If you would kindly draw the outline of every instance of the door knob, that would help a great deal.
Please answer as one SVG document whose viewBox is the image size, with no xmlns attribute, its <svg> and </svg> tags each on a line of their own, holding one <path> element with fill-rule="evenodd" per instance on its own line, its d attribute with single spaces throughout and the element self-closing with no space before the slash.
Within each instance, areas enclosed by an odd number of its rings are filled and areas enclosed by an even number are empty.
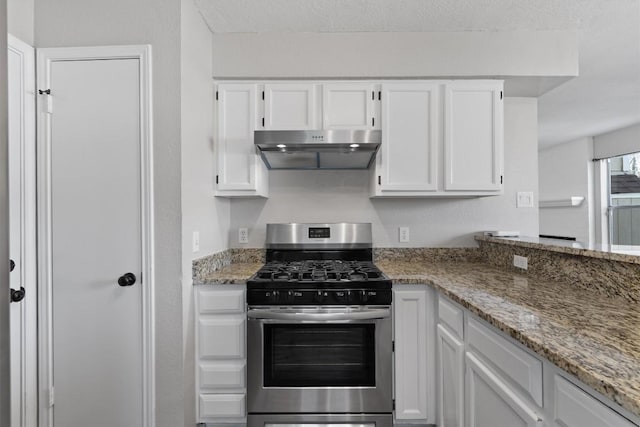
<svg viewBox="0 0 640 427">
<path fill-rule="evenodd" d="M 125 274 L 118 278 L 118 282 L 119 286 L 125 287 L 126 286 L 132 286 L 136 281 L 136 277 L 134 274 L 129 272 L 130 273 L 125 273 Z"/>
<path fill-rule="evenodd" d="M 11 301 L 12 302 L 19 302 L 23 300 L 25 296 L 25 291 L 24 287 L 20 287 L 20 289 L 18 290 L 10 289 Z"/>
<path fill-rule="evenodd" d="M 15 268 L 15 263 L 11 258 L 10 261 L 10 270 L 8 271 L 12 272 Z"/>
</svg>

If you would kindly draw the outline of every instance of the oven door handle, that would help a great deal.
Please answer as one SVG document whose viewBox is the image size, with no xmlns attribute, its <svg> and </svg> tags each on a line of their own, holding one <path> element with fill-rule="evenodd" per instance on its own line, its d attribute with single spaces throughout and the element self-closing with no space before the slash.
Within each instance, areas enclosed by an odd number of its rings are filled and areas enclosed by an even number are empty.
<svg viewBox="0 0 640 427">
<path fill-rule="evenodd" d="M 339 321 L 362 320 L 367 320 L 382 319 L 390 317 L 391 313 L 391 309 L 386 308 L 382 309 L 370 309 L 353 311 L 335 312 L 326 312 L 322 313 L 314 312 L 297 312 L 263 309 L 254 309 L 248 311 L 248 318 L 255 319 L 283 320 L 290 321 Z"/>
</svg>

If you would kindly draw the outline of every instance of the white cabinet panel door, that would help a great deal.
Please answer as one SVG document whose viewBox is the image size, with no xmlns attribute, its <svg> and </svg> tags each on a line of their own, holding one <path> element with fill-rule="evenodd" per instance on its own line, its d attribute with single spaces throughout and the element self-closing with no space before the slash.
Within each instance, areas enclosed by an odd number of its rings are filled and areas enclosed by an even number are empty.
<svg viewBox="0 0 640 427">
<path fill-rule="evenodd" d="M 314 84 L 306 83 L 294 84 L 296 83 L 283 83 L 279 84 L 265 84 L 264 89 L 264 116 L 265 118 L 264 129 L 269 130 L 306 130 L 317 129 L 317 117 Z"/>
<path fill-rule="evenodd" d="M 445 157 L 445 176 L 444 189 L 448 191 L 497 191 L 502 188 L 503 124 L 502 82 L 480 81 L 456 81 L 445 84 L 445 103 L 444 108 L 445 124 L 444 135 Z"/>
<path fill-rule="evenodd" d="M 237 316 L 224 316 L 199 319 L 199 326 L 198 324 L 200 358 L 205 359 L 211 358 L 240 359 L 245 357 L 245 344 L 244 340 L 245 332 L 245 318 L 242 314 Z"/>
<path fill-rule="evenodd" d="M 437 342 L 439 362 L 439 387 L 438 391 L 439 399 L 439 421 L 438 425 L 449 427 L 463 427 L 464 417 L 464 343 L 458 339 L 445 328 L 441 325 L 438 325 L 437 332 Z"/>
<path fill-rule="evenodd" d="M 560 426 L 567 427 L 600 427 L 604 426 L 627 427 L 634 427 L 635 425 L 608 407 L 586 393 L 560 376 L 555 375 L 554 381 L 555 385 L 554 419 Z"/>
<path fill-rule="evenodd" d="M 396 403 L 395 418 L 399 420 L 427 420 L 428 416 L 432 415 L 428 413 L 428 402 L 433 396 L 429 395 L 428 383 L 432 378 L 428 373 L 429 364 L 428 355 L 427 293 L 427 289 L 421 286 L 414 290 L 394 289 L 393 295 L 394 313 L 395 359 L 395 399 Z"/>
<path fill-rule="evenodd" d="M 264 166 L 257 153 L 254 144 L 254 132 L 257 127 L 257 87 L 253 84 L 219 84 L 217 90 L 217 139 L 216 143 L 217 157 L 217 172 L 216 195 L 223 196 L 255 196 L 266 195 L 266 185 L 264 181 Z"/>
<path fill-rule="evenodd" d="M 425 192 L 437 191 L 438 187 L 438 150 L 440 125 L 438 121 L 439 95 L 439 83 L 403 84 L 382 84 L 382 143 L 377 162 L 377 171 L 378 179 L 376 193 L 399 192 L 413 192 L 415 196 Z"/>
<path fill-rule="evenodd" d="M 201 422 L 212 422 L 230 419 L 241 419 L 245 417 L 246 409 L 246 398 L 244 394 L 201 394 L 199 397 L 199 406 Z"/>
<path fill-rule="evenodd" d="M 466 352 L 466 370 L 467 374 L 466 389 L 467 410 L 465 416 L 467 427 L 541 427 L 543 422 L 534 409 L 522 400 L 479 359 L 471 353 Z"/>
<path fill-rule="evenodd" d="M 335 129 L 373 129 L 379 126 L 374 117 L 374 99 L 377 96 L 374 90 L 374 85 L 366 83 L 336 83 L 336 84 L 323 84 L 323 128 L 328 130 Z"/>
</svg>

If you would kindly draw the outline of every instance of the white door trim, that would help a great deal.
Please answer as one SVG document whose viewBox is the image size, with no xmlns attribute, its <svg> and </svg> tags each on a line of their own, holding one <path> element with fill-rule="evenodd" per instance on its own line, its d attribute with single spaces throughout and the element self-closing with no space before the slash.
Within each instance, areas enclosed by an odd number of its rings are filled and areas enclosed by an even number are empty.
<svg viewBox="0 0 640 427">
<path fill-rule="evenodd" d="M 21 394 L 19 398 L 20 427 L 35 427 L 37 423 L 37 302 L 36 213 L 36 153 L 35 100 L 35 52 L 33 47 L 8 34 L 8 51 L 20 57 L 21 73 L 18 81 L 20 96 L 20 142 L 9 141 L 10 146 L 16 144 L 19 150 L 21 224 L 20 235 L 21 246 L 20 261 L 17 265 L 20 285 L 26 287 L 25 299 L 20 303 L 21 331 L 20 345 L 22 357 L 19 390 Z"/>
<path fill-rule="evenodd" d="M 154 255 L 153 172 L 152 90 L 151 46 L 145 45 L 56 48 L 38 49 L 37 54 L 37 87 L 40 91 L 49 89 L 52 61 L 127 59 L 138 59 L 140 64 L 140 90 L 141 182 L 142 276 L 140 282 L 142 286 L 143 364 L 143 427 L 155 427 L 155 329 L 154 290 L 155 286 Z M 39 364 L 39 401 L 40 427 L 52 427 L 52 405 L 54 400 L 52 374 L 52 249 L 51 232 L 52 228 L 51 203 L 51 125 L 49 109 L 54 107 L 55 95 L 53 91 L 50 95 L 44 94 L 38 96 L 38 151 L 37 155 L 38 169 L 38 246 L 39 316 L 40 343 Z"/>
</svg>

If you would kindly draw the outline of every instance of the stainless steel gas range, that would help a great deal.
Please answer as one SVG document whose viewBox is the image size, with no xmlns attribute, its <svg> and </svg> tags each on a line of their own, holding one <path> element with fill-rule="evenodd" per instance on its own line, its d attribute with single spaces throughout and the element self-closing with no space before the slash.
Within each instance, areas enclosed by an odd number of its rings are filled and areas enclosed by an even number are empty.
<svg viewBox="0 0 640 427">
<path fill-rule="evenodd" d="M 247 283 L 248 323 L 248 427 L 274 427 L 329 424 L 339 426 L 392 427 L 392 357 L 391 282 L 372 262 L 371 224 L 336 223 L 332 224 L 267 224 L 267 263 Z"/>
</svg>

